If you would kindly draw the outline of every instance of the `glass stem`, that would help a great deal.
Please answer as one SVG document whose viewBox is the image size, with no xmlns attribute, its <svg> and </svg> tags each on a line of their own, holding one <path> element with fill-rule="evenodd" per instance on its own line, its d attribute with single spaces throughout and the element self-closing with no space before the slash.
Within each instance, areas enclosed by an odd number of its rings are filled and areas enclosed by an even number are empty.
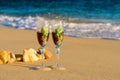
<svg viewBox="0 0 120 80">
<path fill-rule="evenodd" d="M 60 65 L 60 61 L 59 63 L 60 57 L 60 46 L 56 45 L 56 52 L 57 58 L 57 62 L 56 66 L 59 67 Z"/>
<path fill-rule="evenodd" d="M 44 67 L 44 55 L 45 47 L 43 46 L 41 46 L 41 52 L 42 58 L 41 67 Z"/>
</svg>

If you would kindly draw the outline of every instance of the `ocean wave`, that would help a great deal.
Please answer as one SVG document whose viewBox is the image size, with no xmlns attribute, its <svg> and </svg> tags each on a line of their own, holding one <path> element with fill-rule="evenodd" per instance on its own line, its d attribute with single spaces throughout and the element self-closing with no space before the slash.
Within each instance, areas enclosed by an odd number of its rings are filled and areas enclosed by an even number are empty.
<svg viewBox="0 0 120 80">
<path fill-rule="evenodd" d="M 88 22 L 90 23 L 86 22 L 75 23 L 69 22 L 64 22 L 64 28 L 65 36 L 70 36 L 84 38 L 102 38 L 109 39 L 120 40 L 120 24 L 114 23 L 102 23 Z M 0 15 L 0 25 L 3 26 L 17 28 L 21 29 L 25 29 L 36 30 L 36 23 L 38 18 L 39 18 L 40 22 L 44 22 L 43 23 L 48 20 L 43 17 L 38 17 L 39 16 L 34 17 L 30 16 L 22 17 L 18 17 L 10 16 Z M 50 19 L 50 24 L 54 24 L 58 23 L 59 20 L 52 19 L 51 21 Z"/>
</svg>

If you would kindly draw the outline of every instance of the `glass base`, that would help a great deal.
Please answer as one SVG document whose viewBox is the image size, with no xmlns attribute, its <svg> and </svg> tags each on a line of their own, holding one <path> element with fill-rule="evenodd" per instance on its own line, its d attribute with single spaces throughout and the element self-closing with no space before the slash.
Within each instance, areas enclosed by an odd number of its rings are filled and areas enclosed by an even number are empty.
<svg viewBox="0 0 120 80">
<path fill-rule="evenodd" d="M 41 65 L 35 68 L 38 70 L 46 71 L 50 71 L 52 69 L 48 67 L 43 65 Z"/>
<path fill-rule="evenodd" d="M 67 69 L 59 64 L 54 65 L 56 66 L 52 66 L 52 69 L 61 70 L 65 70 Z"/>
</svg>

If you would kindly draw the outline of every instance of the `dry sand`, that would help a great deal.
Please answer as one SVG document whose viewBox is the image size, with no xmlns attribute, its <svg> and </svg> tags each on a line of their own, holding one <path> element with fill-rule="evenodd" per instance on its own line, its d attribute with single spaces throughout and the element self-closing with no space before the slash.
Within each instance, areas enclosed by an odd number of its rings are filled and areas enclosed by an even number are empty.
<svg viewBox="0 0 120 80">
<path fill-rule="evenodd" d="M 0 65 L 0 80 L 120 80 L 120 41 L 116 40 L 95 39 L 85 39 L 69 37 L 65 37 L 63 43 L 61 47 L 61 62 L 63 66 L 67 68 L 66 70 L 62 71 L 57 70 L 45 71 L 35 70 L 35 66 L 36 67 L 40 65 L 40 62 L 24 63 L 20 62 L 9 64 Z M 7 50 L 11 51 L 16 54 L 22 54 L 23 49 L 27 48 L 31 48 L 38 49 L 39 47 L 36 37 L 36 31 L 32 30 L 23 30 L 10 28 L 0 27 L 0 51 L 3 50 Z M 48 49 L 53 53 L 53 57 L 52 59 L 45 62 L 45 63 L 47 66 L 51 66 L 55 64 L 56 62 L 56 58 L 54 53 L 55 51 L 55 46 L 53 43 L 51 36 L 46 47 Z"/>
</svg>

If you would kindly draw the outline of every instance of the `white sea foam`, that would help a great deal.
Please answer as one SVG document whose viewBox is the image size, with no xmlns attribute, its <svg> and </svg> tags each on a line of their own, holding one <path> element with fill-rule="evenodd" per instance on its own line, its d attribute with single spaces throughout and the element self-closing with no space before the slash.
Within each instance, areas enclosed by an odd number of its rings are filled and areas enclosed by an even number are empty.
<svg viewBox="0 0 120 80">
<path fill-rule="evenodd" d="M 111 39 L 120 40 L 120 24 L 110 23 L 70 23 L 66 22 L 65 24 L 64 22 L 64 28 L 65 34 L 66 36 L 70 36 L 84 38 L 102 38 Z M 40 17 L 31 17 L 32 16 L 24 17 L 13 17 L 0 15 L 0 25 L 10 27 L 22 29 L 28 29 L 35 30 L 36 28 L 36 23 L 38 18 L 39 18 L 40 22 L 40 23 L 44 23 L 46 20 L 44 18 Z M 50 20 L 50 24 L 55 24 L 59 22 L 56 20 Z"/>
</svg>

